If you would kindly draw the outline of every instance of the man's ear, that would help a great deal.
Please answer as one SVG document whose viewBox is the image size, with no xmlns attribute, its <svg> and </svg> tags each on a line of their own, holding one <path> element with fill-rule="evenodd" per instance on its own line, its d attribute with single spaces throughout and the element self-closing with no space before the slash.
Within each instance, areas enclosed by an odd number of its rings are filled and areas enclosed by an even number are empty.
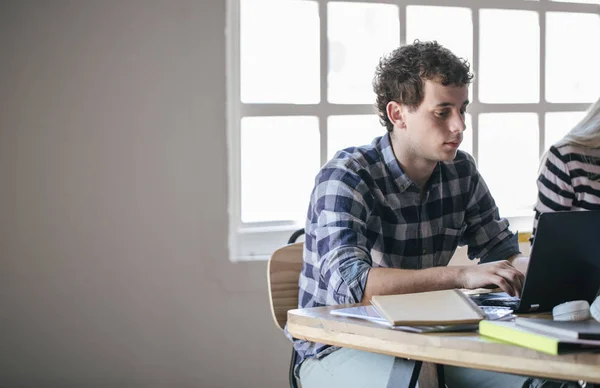
<svg viewBox="0 0 600 388">
<path fill-rule="evenodd" d="M 386 112 L 391 123 L 396 127 L 401 129 L 406 128 L 405 115 L 405 111 L 406 107 L 395 101 L 390 101 L 386 107 Z"/>
</svg>

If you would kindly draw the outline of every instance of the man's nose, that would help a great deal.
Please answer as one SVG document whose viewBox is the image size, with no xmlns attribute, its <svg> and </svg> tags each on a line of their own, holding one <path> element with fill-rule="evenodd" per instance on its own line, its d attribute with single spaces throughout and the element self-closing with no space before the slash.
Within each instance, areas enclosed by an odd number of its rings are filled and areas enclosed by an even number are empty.
<svg viewBox="0 0 600 388">
<path fill-rule="evenodd" d="M 451 122 L 450 129 L 453 132 L 464 132 L 466 129 L 465 117 L 459 113 L 453 115 Z"/>
</svg>

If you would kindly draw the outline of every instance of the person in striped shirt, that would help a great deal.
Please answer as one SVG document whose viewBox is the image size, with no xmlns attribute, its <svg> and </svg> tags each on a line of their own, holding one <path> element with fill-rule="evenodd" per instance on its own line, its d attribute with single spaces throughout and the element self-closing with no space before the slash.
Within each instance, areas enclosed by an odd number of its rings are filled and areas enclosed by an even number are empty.
<svg viewBox="0 0 600 388">
<path fill-rule="evenodd" d="M 559 141 L 549 148 L 542 160 L 537 182 L 538 196 L 535 211 L 533 231 L 531 241 L 533 241 L 537 227 L 538 220 L 541 213 L 574 210 L 600 210 L 600 97 L 588 110 L 584 118 Z"/>
</svg>

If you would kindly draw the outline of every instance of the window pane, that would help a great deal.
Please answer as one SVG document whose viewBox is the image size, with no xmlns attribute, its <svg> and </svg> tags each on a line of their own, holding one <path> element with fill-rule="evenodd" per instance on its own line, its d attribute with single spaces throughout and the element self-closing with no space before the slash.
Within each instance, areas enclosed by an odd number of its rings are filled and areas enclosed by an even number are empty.
<svg viewBox="0 0 600 388">
<path fill-rule="evenodd" d="M 550 112 L 545 115 L 545 137 L 544 141 L 545 145 L 545 150 L 550 149 L 548 148 L 559 140 L 567 133 L 584 117 L 586 112 L 582 111 L 580 112 Z"/>
<path fill-rule="evenodd" d="M 467 113 L 465 117 L 466 130 L 463 133 L 463 140 L 459 148 L 460 149 L 472 155 L 473 149 L 473 138 L 472 123 L 472 119 L 471 115 Z"/>
<path fill-rule="evenodd" d="M 375 95 L 372 89 L 372 80 L 379 58 L 395 49 L 399 46 L 399 18 L 398 7 L 394 5 L 336 2 L 328 3 L 328 27 L 329 57 L 328 82 L 328 101 L 335 103 L 347 104 L 356 103 L 374 103 Z"/>
<path fill-rule="evenodd" d="M 344 149 L 348 147 L 365 145 L 370 144 L 375 137 L 382 136 L 387 133 L 386 128 L 380 124 L 377 115 L 347 115 L 343 116 L 330 116 L 328 119 L 328 159 L 331 159 L 337 151 Z"/>
<path fill-rule="evenodd" d="M 407 42 L 412 42 L 416 39 L 423 41 L 435 40 L 449 49 L 455 54 L 460 57 L 466 59 L 472 64 L 472 14 L 470 9 L 453 7 L 427 6 L 407 6 Z"/>
<path fill-rule="evenodd" d="M 534 103 L 539 101 L 539 22 L 537 12 L 531 11 L 496 10 L 480 10 L 480 39 L 479 98 L 482 102 L 493 103 Z"/>
<path fill-rule="evenodd" d="M 253 222 L 286 220 L 301 221 L 305 219 L 310 195 L 316 174 L 320 166 L 319 155 L 320 142 L 318 121 L 317 117 L 290 116 L 286 117 L 254 117 L 241 119 L 241 214 L 242 222 Z M 292 140 L 295 152 L 291 152 L 290 145 Z"/>
<path fill-rule="evenodd" d="M 319 27 L 318 3 L 312 1 L 270 0 L 240 0 L 240 27 L 241 81 L 240 85 L 241 99 L 244 103 L 318 103 L 320 99 L 319 74 L 320 68 Z"/>
<path fill-rule="evenodd" d="M 537 113 L 498 113 L 496 114 L 481 114 L 479 120 L 479 152 L 478 163 L 480 171 L 490 190 L 503 217 L 512 216 L 531 216 L 537 192 L 536 183 L 539 159 L 538 146 L 539 127 Z"/>
<path fill-rule="evenodd" d="M 596 100 L 600 89 L 600 78 L 596 76 L 600 59 L 600 50 L 592 48 L 598 46 L 597 41 L 600 36 L 600 15 L 593 14 L 548 12 L 547 17 L 546 50 L 546 99 L 551 102 L 591 102 Z"/>
</svg>

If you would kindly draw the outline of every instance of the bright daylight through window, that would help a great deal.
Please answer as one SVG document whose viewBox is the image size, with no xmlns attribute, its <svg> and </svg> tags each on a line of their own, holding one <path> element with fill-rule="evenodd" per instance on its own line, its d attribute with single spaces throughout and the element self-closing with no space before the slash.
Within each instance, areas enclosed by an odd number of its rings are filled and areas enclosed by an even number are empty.
<svg viewBox="0 0 600 388">
<path fill-rule="evenodd" d="M 465 138 L 461 148 L 474 156 L 503 216 L 510 220 L 514 231 L 531 229 L 539 159 L 548 146 L 565 134 L 597 97 L 600 86 L 600 77 L 592 77 L 600 60 L 596 42 L 600 36 L 600 0 L 495 0 L 359 1 L 295 0 L 229 0 L 228 5 L 228 105 L 230 256 L 232 260 L 265 259 L 278 247 L 283 245 L 294 230 L 303 227 L 314 178 L 320 166 L 342 148 L 370 143 L 373 138 L 387 133 L 376 117 L 371 82 L 378 59 L 403 43 L 419 40 L 435 40 L 470 62 L 476 77 L 471 87 Z"/>
</svg>

